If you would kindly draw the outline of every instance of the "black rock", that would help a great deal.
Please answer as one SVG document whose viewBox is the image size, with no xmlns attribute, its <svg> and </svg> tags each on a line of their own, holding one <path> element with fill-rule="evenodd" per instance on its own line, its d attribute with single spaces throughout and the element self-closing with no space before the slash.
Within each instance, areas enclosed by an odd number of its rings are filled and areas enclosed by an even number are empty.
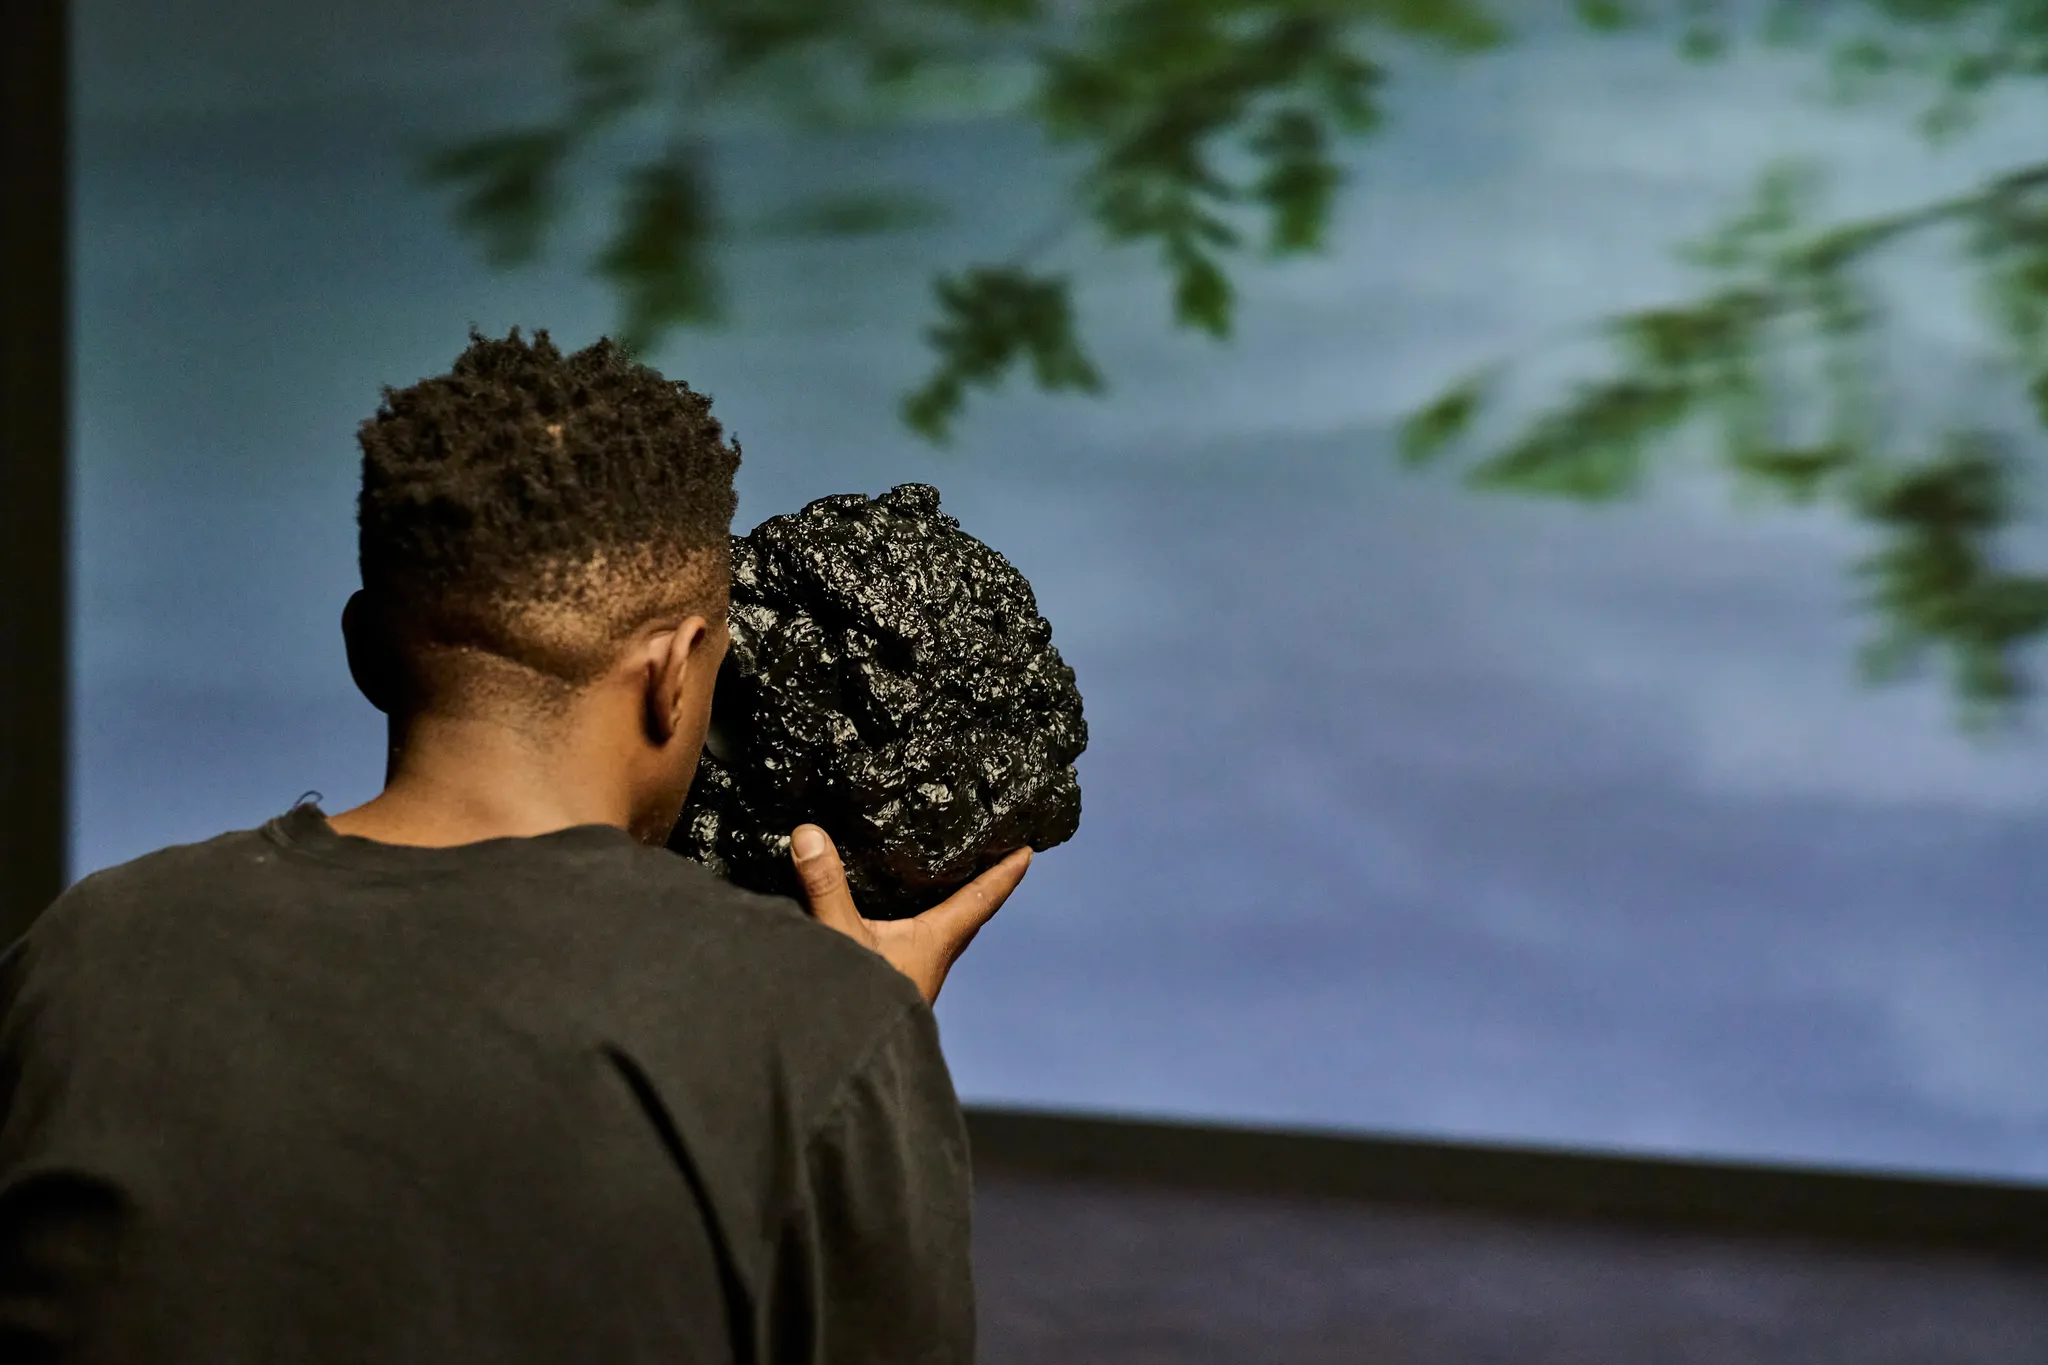
<svg viewBox="0 0 2048 1365">
<path fill-rule="evenodd" d="M 898 918 L 924 910 L 1018 847 L 1049 848 L 1074 836 L 1081 812 L 1075 761 L 1087 744 L 1081 697 L 1025 578 L 1000 554 L 962 531 L 930 486 L 909 484 L 873 499 L 857 494 L 824 497 L 733 540 L 732 647 L 716 689 L 711 739 L 670 847 L 749 889 L 792 896 L 798 892 L 788 852 L 789 832 L 805 821 L 825 827 L 841 850 L 856 903 L 869 918 Z"/>
</svg>

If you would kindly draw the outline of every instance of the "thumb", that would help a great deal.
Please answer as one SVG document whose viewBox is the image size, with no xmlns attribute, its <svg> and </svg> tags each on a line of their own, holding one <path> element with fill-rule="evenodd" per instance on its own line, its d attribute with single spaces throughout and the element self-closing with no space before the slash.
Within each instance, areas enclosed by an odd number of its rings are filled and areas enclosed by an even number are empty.
<svg viewBox="0 0 2048 1365">
<path fill-rule="evenodd" d="M 1027 847 L 1016 850 L 937 906 L 918 917 L 920 923 L 930 928 L 945 947 L 947 964 L 957 959 L 979 931 L 995 914 L 1022 880 L 1032 860 L 1032 850 Z"/>
<path fill-rule="evenodd" d="M 842 932 L 857 934 L 863 923 L 848 886 L 842 861 L 828 835 L 817 825 L 807 824 L 798 827 L 791 836 L 791 855 L 810 910 L 816 920 Z"/>
</svg>

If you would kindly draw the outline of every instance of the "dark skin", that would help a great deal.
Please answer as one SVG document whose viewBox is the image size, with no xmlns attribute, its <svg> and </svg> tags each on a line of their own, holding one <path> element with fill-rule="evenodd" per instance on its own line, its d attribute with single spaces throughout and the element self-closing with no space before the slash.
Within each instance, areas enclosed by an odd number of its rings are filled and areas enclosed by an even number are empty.
<svg viewBox="0 0 2048 1365">
<path fill-rule="evenodd" d="M 445 847 L 595 824 L 616 826 L 651 846 L 663 844 L 684 806 L 708 730 L 714 683 L 730 640 L 722 615 L 682 614 L 643 625 L 618 651 L 610 667 L 559 706 L 542 710 L 511 697 L 440 711 L 397 706 L 396 663 L 373 601 L 359 591 L 344 609 L 342 624 L 352 675 L 361 691 L 388 717 L 389 751 L 385 788 L 368 802 L 331 818 L 340 834 L 389 844 Z M 814 918 L 875 951 L 913 981 L 929 1003 L 935 1000 L 953 963 L 1021 881 L 1032 855 L 1020 849 L 936 907 L 910 920 L 869 921 L 855 907 L 837 851 L 823 830 L 806 824 L 792 834 L 792 854 Z"/>
</svg>

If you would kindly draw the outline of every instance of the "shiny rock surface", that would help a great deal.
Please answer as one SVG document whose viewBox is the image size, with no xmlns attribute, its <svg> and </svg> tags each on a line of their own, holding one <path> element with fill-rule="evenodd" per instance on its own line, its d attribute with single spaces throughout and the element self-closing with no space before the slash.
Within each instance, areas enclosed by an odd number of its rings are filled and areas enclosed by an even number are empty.
<svg viewBox="0 0 2048 1365">
<path fill-rule="evenodd" d="M 999 553 L 961 530 L 929 485 L 907 484 L 872 499 L 858 493 L 822 498 L 733 539 L 732 646 L 716 690 L 712 737 L 670 846 L 749 890 L 796 894 L 787 843 L 796 824 L 822 825 L 839 845 L 855 901 L 869 918 L 898 918 L 927 908 L 1017 847 L 1048 848 L 1070 839 L 1079 827 L 1080 793 L 1074 762 L 1088 743 L 1081 696 L 1026 579 Z"/>
</svg>

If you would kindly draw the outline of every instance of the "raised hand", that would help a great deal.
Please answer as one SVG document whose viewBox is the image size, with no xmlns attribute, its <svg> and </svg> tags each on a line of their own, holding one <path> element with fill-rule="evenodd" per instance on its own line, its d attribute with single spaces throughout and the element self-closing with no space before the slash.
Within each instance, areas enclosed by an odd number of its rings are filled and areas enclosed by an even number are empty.
<svg viewBox="0 0 2048 1365">
<path fill-rule="evenodd" d="M 991 919 L 1024 876 L 1032 858 L 1031 849 L 1018 849 L 934 908 L 909 919 L 874 921 L 861 917 L 848 886 L 842 862 L 829 836 L 817 825 L 802 825 L 792 834 L 791 853 L 813 917 L 874 950 L 914 982 L 928 1003 L 935 1002 L 948 972 L 984 924 Z"/>
</svg>

